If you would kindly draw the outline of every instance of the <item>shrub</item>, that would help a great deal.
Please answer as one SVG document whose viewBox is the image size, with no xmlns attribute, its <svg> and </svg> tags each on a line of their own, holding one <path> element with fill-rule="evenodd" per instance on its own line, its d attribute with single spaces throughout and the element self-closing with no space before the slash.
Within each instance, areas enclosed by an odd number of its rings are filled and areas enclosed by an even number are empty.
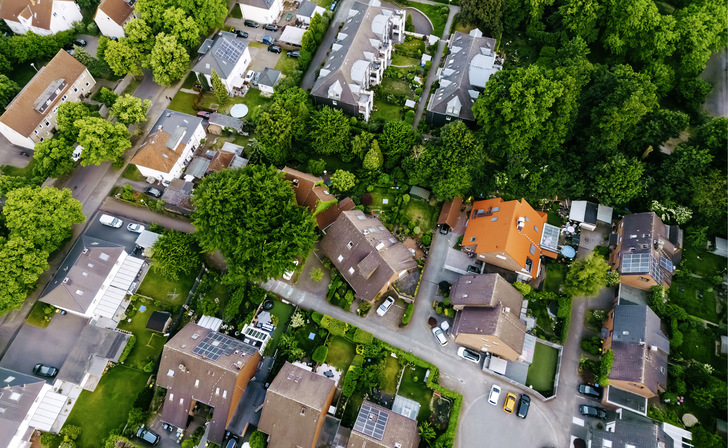
<svg viewBox="0 0 728 448">
<path fill-rule="evenodd" d="M 298 311 L 292 316 L 291 320 L 290 325 L 293 328 L 298 328 L 304 325 L 305 323 L 305 319 L 303 313 L 300 311 Z"/>
<path fill-rule="evenodd" d="M 310 278 L 316 282 L 320 282 L 323 278 L 324 274 L 322 270 L 319 268 L 315 268 L 311 270 L 310 274 Z"/>
<path fill-rule="evenodd" d="M 328 347 L 326 346 L 318 346 L 314 351 L 312 355 L 312 360 L 318 363 L 325 363 L 328 352 Z"/>
<path fill-rule="evenodd" d="M 358 315 L 362 317 L 366 316 L 370 310 L 371 310 L 372 306 L 369 302 L 363 301 L 362 301 L 359 306 L 357 312 Z"/>
<path fill-rule="evenodd" d="M 128 341 L 122 353 L 119 358 L 119 363 L 123 363 L 130 353 L 134 346 L 136 342 L 136 338 L 133 334 Z"/>
<path fill-rule="evenodd" d="M 146 373 L 150 373 L 154 372 L 156 366 L 156 362 L 152 360 L 153 361 L 149 361 L 146 365 L 144 365 L 142 370 Z"/>
<path fill-rule="evenodd" d="M 259 430 L 257 430 L 250 436 L 249 440 L 250 448 L 267 448 L 267 436 Z"/>
<path fill-rule="evenodd" d="M 354 343 L 367 344 L 371 343 L 373 340 L 373 335 L 370 333 L 360 329 L 361 328 L 356 328 L 352 340 Z"/>
<path fill-rule="evenodd" d="M 322 317 L 323 319 L 324 315 L 320 313 L 314 311 L 311 315 L 311 318 L 316 324 L 321 325 Z"/>
<path fill-rule="evenodd" d="M 515 282 L 517 283 L 513 283 L 513 287 L 521 293 L 524 297 L 529 295 L 533 290 L 531 286 L 526 283 L 520 282 Z"/>
<path fill-rule="evenodd" d="M 320 176 L 326 168 L 326 162 L 322 159 L 310 159 L 307 163 L 307 169 L 312 175 Z"/>
<path fill-rule="evenodd" d="M 139 408 L 143 410 L 148 409 L 151 402 L 154 396 L 154 389 L 149 387 L 145 387 L 137 396 L 136 400 L 133 404 L 134 408 Z"/>
<path fill-rule="evenodd" d="M 62 439 L 59 435 L 48 432 L 41 434 L 40 443 L 45 448 L 51 448 L 59 445 Z"/>
<path fill-rule="evenodd" d="M 408 303 L 404 314 L 402 318 L 402 323 L 403 325 L 407 325 L 411 319 L 414 309 L 414 304 L 412 303 Z"/>
<path fill-rule="evenodd" d="M 613 353 L 611 349 L 606 351 L 602 357 L 601 362 L 599 369 L 598 383 L 601 385 L 607 385 L 609 382 L 608 377 L 611 371 L 613 363 Z"/>
<path fill-rule="evenodd" d="M 588 353 L 595 355 L 599 355 L 601 352 L 602 342 L 600 338 L 596 336 L 588 339 L 583 339 L 581 342 L 581 348 Z"/>
<path fill-rule="evenodd" d="M 324 315 L 321 319 L 320 324 L 323 328 L 327 329 L 332 335 L 337 336 L 344 336 L 349 326 L 347 323 L 338 320 L 327 315 Z"/>
<path fill-rule="evenodd" d="M 421 238 L 421 243 L 426 246 L 428 246 L 431 244 L 432 238 L 432 233 L 431 231 L 427 231 Z"/>
<path fill-rule="evenodd" d="M 361 374 L 361 367 L 357 366 L 351 365 L 348 370 L 345 377 L 344 382 L 342 389 L 342 394 L 347 397 L 351 397 L 356 388 L 358 378 Z"/>
<path fill-rule="evenodd" d="M 112 107 L 116 100 L 117 96 L 114 92 L 106 87 L 101 87 L 100 89 L 94 97 L 94 99 L 107 106 L 108 107 Z"/>
</svg>

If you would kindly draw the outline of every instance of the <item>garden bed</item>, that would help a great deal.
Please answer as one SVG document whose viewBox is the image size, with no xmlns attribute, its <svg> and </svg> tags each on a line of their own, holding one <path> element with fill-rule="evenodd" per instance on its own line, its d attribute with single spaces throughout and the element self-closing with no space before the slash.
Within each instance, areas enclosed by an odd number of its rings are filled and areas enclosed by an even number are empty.
<svg viewBox="0 0 728 448">
<path fill-rule="evenodd" d="M 38 327 L 44 328 L 48 326 L 52 317 L 55 315 L 55 308 L 51 305 L 38 301 L 33 307 L 26 320 L 27 323 Z M 48 307 L 54 310 L 50 313 L 47 313 Z"/>
</svg>

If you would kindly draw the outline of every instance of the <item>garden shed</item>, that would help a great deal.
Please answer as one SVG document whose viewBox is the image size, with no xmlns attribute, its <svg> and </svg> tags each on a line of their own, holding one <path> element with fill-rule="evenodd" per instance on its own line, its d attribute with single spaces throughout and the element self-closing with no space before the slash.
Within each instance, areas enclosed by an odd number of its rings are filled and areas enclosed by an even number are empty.
<svg viewBox="0 0 728 448">
<path fill-rule="evenodd" d="M 429 191 L 417 186 L 413 186 L 410 190 L 409 193 L 411 196 L 419 198 L 428 201 L 431 193 Z"/>
</svg>

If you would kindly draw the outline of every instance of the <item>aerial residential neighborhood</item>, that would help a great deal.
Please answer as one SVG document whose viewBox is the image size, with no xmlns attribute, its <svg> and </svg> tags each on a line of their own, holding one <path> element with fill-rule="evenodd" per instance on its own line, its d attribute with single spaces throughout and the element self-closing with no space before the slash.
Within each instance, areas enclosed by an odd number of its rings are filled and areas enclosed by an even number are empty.
<svg viewBox="0 0 728 448">
<path fill-rule="evenodd" d="M 0 0 L 0 383 L 0 448 L 489 448 L 728 448 L 728 5 L 718 0 L 551 1 L 443 0 Z"/>
</svg>

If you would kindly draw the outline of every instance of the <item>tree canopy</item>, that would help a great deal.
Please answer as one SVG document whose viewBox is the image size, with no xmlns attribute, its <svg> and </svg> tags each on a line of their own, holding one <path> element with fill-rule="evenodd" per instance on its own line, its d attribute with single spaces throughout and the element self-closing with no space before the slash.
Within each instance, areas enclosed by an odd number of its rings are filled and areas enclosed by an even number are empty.
<svg viewBox="0 0 728 448">
<path fill-rule="evenodd" d="M 166 277 L 174 280 L 178 279 L 180 274 L 190 274 L 195 272 L 199 269 L 201 262 L 201 251 L 193 234 L 189 234 L 177 231 L 165 231 L 155 243 L 153 248 L 151 268 L 161 273 Z"/>
<path fill-rule="evenodd" d="M 574 297 L 581 296 L 586 297 L 595 296 L 607 283 L 607 274 L 609 267 L 605 259 L 598 255 L 591 253 L 586 259 L 578 259 L 573 262 L 567 274 L 562 288 L 563 292 L 570 296 Z"/>
<path fill-rule="evenodd" d="M 88 117 L 83 119 L 77 120 L 74 124 L 78 129 L 78 142 L 83 148 L 83 157 L 81 160 L 81 166 L 97 165 L 105 161 L 112 161 L 122 156 L 127 149 L 131 147 L 130 135 L 126 127 L 120 123 L 113 124 L 101 118 L 92 117 Z"/>
<path fill-rule="evenodd" d="M 147 121 L 146 113 L 152 103 L 149 99 L 142 100 L 136 97 L 126 94 L 117 98 L 110 110 L 111 115 L 117 118 L 122 123 L 128 126 L 128 125 Z"/>
</svg>

